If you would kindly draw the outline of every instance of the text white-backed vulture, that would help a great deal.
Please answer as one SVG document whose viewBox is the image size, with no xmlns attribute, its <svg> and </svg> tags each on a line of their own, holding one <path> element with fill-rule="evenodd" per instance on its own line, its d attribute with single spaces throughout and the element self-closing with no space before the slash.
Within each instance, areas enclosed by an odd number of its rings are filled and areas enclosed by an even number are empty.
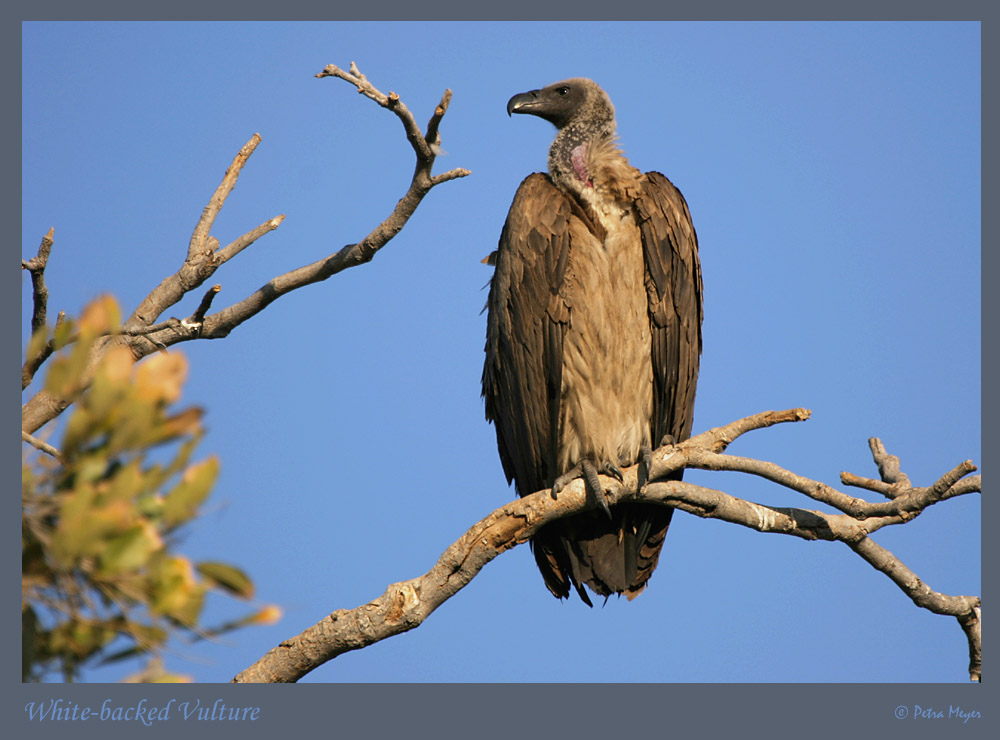
<svg viewBox="0 0 1000 740">
<path fill-rule="evenodd" d="M 602 507 L 546 525 L 532 540 L 533 553 L 549 590 L 559 598 L 569 597 L 571 584 L 587 604 L 591 603 L 583 584 L 603 597 L 623 593 L 631 600 L 644 589 L 657 563 L 673 509 L 649 504 L 627 503 L 608 508 L 596 473 L 621 476 L 619 467 L 640 463 L 640 481 L 648 474 L 651 448 L 669 438 L 680 442 L 690 435 L 701 345 L 702 285 L 696 235 L 684 197 L 663 174 L 633 169 L 616 144 L 614 109 L 606 93 L 593 81 L 578 77 L 512 97 L 507 113 L 532 114 L 548 120 L 559 129 L 548 156 L 549 174 L 534 173 L 524 180 L 515 195 L 492 262 L 496 268 L 490 284 L 483 390 L 487 418 L 494 423 L 504 473 L 522 496 L 551 487 L 556 494 L 572 479 L 583 476 L 589 492 Z"/>
</svg>

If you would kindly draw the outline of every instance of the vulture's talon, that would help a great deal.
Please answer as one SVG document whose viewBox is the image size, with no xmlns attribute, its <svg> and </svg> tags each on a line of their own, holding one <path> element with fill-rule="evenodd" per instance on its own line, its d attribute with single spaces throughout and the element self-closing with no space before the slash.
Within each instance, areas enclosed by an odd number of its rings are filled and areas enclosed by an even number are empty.
<svg viewBox="0 0 1000 740">
<path fill-rule="evenodd" d="M 610 461 L 605 463 L 599 472 L 610 477 L 613 477 L 621 483 L 623 482 L 623 474 L 620 468 Z"/>
<path fill-rule="evenodd" d="M 642 494 L 650 477 L 652 466 L 652 450 L 649 445 L 643 444 L 640 448 L 640 457 L 638 463 L 637 480 L 637 492 Z"/>
<path fill-rule="evenodd" d="M 584 459 L 556 480 L 552 485 L 551 489 L 553 498 L 567 485 L 577 479 L 583 479 L 586 492 L 607 515 L 609 519 L 612 518 L 609 505 L 605 491 L 598 478 L 598 470 L 590 460 Z M 605 473 L 605 467 L 600 472 Z M 619 469 L 618 476 L 622 475 Z"/>
<path fill-rule="evenodd" d="M 552 485 L 551 490 L 553 498 L 565 488 L 565 486 L 575 480 L 584 476 L 584 472 L 580 464 L 578 464 L 562 475 L 557 478 Z"/>
<path fill-rule="evenodd" d="M 585 485 L 588 491 L 610 520 L 612 517 L 606 494 L 598 478 L 598 471 L 590 460 L 585 459 L 581 461 L 580 466 L 582 468 Z"/>
</svg>

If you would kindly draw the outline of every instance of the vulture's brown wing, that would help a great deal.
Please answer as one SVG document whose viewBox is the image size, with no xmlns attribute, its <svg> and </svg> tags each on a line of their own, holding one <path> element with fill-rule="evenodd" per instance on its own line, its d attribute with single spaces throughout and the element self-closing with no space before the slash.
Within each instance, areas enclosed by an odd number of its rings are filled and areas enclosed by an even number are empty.
<svg viewBox="0 0 1000 740">
<path fill-rule="evenodd" d="M 508 481 L 514 481 L 521 496 L 549 487 L 559 471 L 555 470 L 556 444 L 558 440 L 558 409 L 562 371 L 562 344 L 570 308 L 561 293 L 569 255 L 572 206 L 564 194 L 555 187 L 546 175 L 536 173 L 525 179 L 517 191 L 500 238 L 488 300 L 489 312 L 483 386 L 486 415 L 496 426 L 500 456 Z"/>
<path fill-rule="evenodd" d="M 501 461 L 508 481 L 514 480 L 518 494 L 527 495 L 550 486 L 561 471 L 556 470 L 560 395 L 562 380 L 563 340 L 571 308 L 563 292 L 573 230 L 584 229 L 582 212 L 543 173 L 527 176 L 517 191 L 504 226 L 494 260 L 495 268 L 489 291 L 486 357 L 482 381 L 486 416 L 495 425 Z M 559 597 L 569 595 L 568 564 L 562 547 L 540 547 L 533 542 L 536 559 L 548 586 Z"/>
<path fill-rule="evenodd" d="M 653 416 L 651 427 L 653 446 L 658 445 L 665 434 L 670 434 L 677 443 L 688 438 L 692 429 L 694 400 L 702 345 L 701 328 L 703 315 L 702 300 L 702 281 L 696 234 L 687 205 L 680 191 L 661 173 L 651 172 L 646 174 L 642 190 L 636 202 L 646 264 L 646 285 L 651 327 L 654 383 Z"/>
</svg>

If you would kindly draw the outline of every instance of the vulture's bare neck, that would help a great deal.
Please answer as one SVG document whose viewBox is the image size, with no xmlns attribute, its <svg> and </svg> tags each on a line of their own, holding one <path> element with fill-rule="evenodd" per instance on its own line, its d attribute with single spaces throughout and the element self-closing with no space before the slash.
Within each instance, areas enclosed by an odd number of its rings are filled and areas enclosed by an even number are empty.
<svg viewBox="0 0 1000 740">
<path fill-rule="evenodd" d="M 559 131 L 550 149 L 548 161 L 550 176 L 559 188 L 572 195 L 589 210 L 601 213 L 617 210 L 616 206 L 634 197 L 633 189 L 641 173 L 630 165 L 617 143 L 615 122 L 613 117 L 601 123 L 589 123 L 585 121 L 573 121 Z"/>
<path fill-rule="evenodd" d="M 593 186 L 593 174 L 587 166 L 587 153 L 597 147 L 614 140 L 615 124 L 613 119 L 602 125 L 596 125 L 586 121 L 573 121 L 559 131 L 549 151 L 548 165 L 550 174 L 557 185 L 570 192 L 578 192 L 580 187 Z"/>
</svg>

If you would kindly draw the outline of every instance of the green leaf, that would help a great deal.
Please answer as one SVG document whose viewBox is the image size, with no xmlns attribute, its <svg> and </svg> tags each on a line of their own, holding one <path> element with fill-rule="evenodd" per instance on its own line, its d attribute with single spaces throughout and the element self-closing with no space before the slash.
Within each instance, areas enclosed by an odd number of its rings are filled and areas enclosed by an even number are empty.
<svg viewBox="0 0 1000 740">
<path fill-rule="evenodd" d="M 163 543 L 150 524 L 144 523 L 132 527 L 124 533 L 108 540 L 100 555 L 100 574 L 104 576 L 110 576 L 139 569 L 147 564 L 151 554 L 162 548 Z"/>
<path fill-rule="evenodd" d="M 205 588 L 195 580 L 193 567 L 187 558 L 175 556 L 162 560 L 152 574 L 150 607 L 152 612 L 170 617 L 186 626 L 194 627 L 203 604 Z"/>
<path fill-rule="evenodd" d="M 119 635 L 133 641 L 134 645 L 104 656 L 97 665 L 101 666 L 149 653 L 154 652 L 166 642 L 169 636 L 166 630 L 156 626 L 143 624 L 129 620 L 125 620 L 118 625 Z"/>
<path fill-rule="evenodd" d="M 213 456 L 189 467 L 184 473 L 181 481 L 165 496 L 163 513 L 164 523 L 169 527 L 175 526 L 194 517 L 199 507 L 209 494 L 219 472 L 219 466 L 217 458 Z"/>
<path fill-rule="evenodd" d="M 201 440 L 203 433 L 200 429 L 190 438 L 184 441 L 180 446 L 173 460 L 165 468 L 158 465 L 152 465 L 146 472 L 147 483 L 149 490 L 158 490 L 171 478 L 186 468 L 196 447 Z M 162 501 L 154 502 L 142 502 L 144 506 L 148 503 L 152 504 L 156 512 L 162 512 Z"/>
<path fill-rule="evenodd" d="M 45 382 L 45 390 L 60 398 L 70 398 L 82 388 L 84 372 L 86 368 L 90 349 L 90 343 L 78 342 L 67 355 L 62 356 L 52 361 Z"/>
<path fill-rule="evenodd" d="M 252 598 L 254 594 L 254 586 L 250 578 L 241 570 L 229 564 L 217 562 L 202 562 L 196 566 L 199 573 L 212 585 L 242 598 Z"/>
<path fill-rule="evenodd" d="M 142 491 L 146 490 L 147 482 L 142 470 L 140 460 L 133 460 L 126 464 L 118 466 L 114 471 L 106 490 L 106 499 L 111 500 L 119 499 L 123 500 L 134 501 Z"/>
<path fill-rule="evenodd" d="M 133 523 L 135 516 L 134 508 L 129 502 L 120 500 L 101 503 L 99 494 L 91 484 L 79 487 L 65 499 L 60 520 L 52 540 L 52 554 L 64 565 L 72 564 L 80 557 L 97 554 L 103 550 L 106 540 L 121 534 Z"/>
<path fill-rule="evenodd" d="M 137 398 L 133 396 L 122 401 L 118 406 L 119 412 L 108 443 L 109 454 L 118 454 L 135 449 L 141 449 L 148 446 L 147 437 L 155 433 L 156 428 L 160 421 L 160 414 L 155 405 L 147 401 Z"/>
<path fill-rule="evenodd" d="M 81 661 L 92 655 L 110 643 L 115 637 L 117 632 L 112 623 L 85 619 L 72 619 L 59 625 L 51 631 L 49 648 L 51 652 L 72 656 L 77 660 Z"/>
<path fill-rule="evenodd" d="M 76 323 L 73 319 L 67 318 L 54 328 L 53 335 L 53 345 L 56 350 L 60 349 L 65 346 L 70 339 L 76 334 Z"/>
<path fill-rule="evenodd" d="M 50 334 L 47 326 L 40 329 L 32 335 L 27 348 L 25 362 L 33 361 L 43 350 L 48 342 Z"/>
</svg>

